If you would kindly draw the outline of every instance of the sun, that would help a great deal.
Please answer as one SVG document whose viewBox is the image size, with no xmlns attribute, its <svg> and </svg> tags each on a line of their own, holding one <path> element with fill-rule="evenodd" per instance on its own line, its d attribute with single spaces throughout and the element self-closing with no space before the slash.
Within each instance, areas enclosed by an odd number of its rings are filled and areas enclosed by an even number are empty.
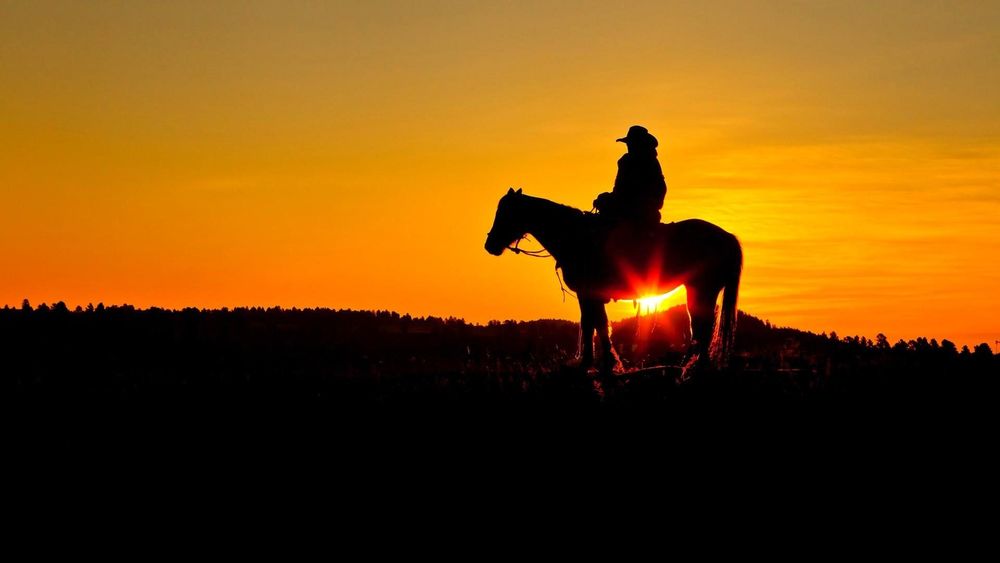
<svg viewBox="0 0 1000 563">
<path fill-rule="evenodd" d="M 678 287 L 668 293 L 642 297 L 636 300 L 637 305 L 640 314 L 655 313 L 660 305 L 665 301 L 676 294 L 681 289 Z"/>
</svg>

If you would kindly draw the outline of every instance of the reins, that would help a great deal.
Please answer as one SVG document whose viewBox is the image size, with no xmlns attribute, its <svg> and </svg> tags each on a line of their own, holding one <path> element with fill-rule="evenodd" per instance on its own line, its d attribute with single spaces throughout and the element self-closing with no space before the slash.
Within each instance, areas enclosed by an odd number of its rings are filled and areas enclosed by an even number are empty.
<svg viewBox="0 0 1000 563">
<path fill-rule="evenodd" d="M 524 235 L 516 240 L 513 244 L 506 247 L 516 254 L 523 254 L 530 257 L 541 258 L 548 258 L 553 256 L 543 249 L 535 250 L 527 250 L 519 248 L 518 244 L 528 236 Z M 560 264 L 556 261 L 555 268 L 555 272 L 562 292 L 563 302 L 565 302 L 567 293 L 576 299 L 576 295 L 566 288 L 559 273 Z"/>
<path fill-rule="evenodd" d="M 507 248 L 517 254 L 524 254 L 531 257 L 544 258 L 552 257 L 551 254 L 543 249 L 535 250 L 530 250 L 520 249 L 518 246 L 520 242 L 526 238 L 526 235 L 517 239 L 514 244 L 508 246 Z"/>
</svg>

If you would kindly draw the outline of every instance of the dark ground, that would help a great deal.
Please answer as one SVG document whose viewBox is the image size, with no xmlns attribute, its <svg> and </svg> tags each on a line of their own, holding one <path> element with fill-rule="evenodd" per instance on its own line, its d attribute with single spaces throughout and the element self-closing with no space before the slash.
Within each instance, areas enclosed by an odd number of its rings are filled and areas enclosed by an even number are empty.
<svg viewBox="0 0 1000 563">
<path fill-rule="evenodd" d="M 707 491 L 736 500 L 752 491 L 756 507 L 777 493 L 811 504 L 807 495 L 844 489 L 889 491 L 908 502 L 923 502 L 931 488 L 948 500 L 966 484 L 975 483 L 974 495 L 995 491 L 1000 359 L 985 346 L 962 352 L 949 343 L 923 339 L 893 344 L 884 339 L 839 338 L 774 327 L 751 316 L 740 315 L 734 356 L 727 370 L 705 373 L 678 387 L 670 370 L 631 371 L 597 388 L 594 375 L 563 366 L 576 350 L 577 326 L 565 321 L 499 322 L 477 327 L 456 319 L 412 318 L 388 312 L 259 309 L 166 311 L 113 307 L 74 312 L 60 306 L 0 310 L 0 347 L 6 464 L 62 490 L 95 492 L 97 482 L 121 492 L 132 479 L 169 493 L 179 487 L 220 488 L 248 503 L 261 487 L 285 489 L 324 487 L 370 511 L 376 497 L 395 506 L 417 493 L 420 507 L 435 503 L 441 489 L 463 499 L 468 491 L 491 491 L 492 502 L 503 504 L 511 491 L 531 491 L 535 502 L 552 490 L 575 503 L 604 500 L 611 491 L 642 503 L 655 491 L 676 503 L 679 494 L 691 495 L 704 511 Z M 615 339 L 628 369 L 676 363 L 683 352 L 683 308 L 615 324 Z M 482 510 L 482 496 L 465 499 Z"/>
<path fill-rule="evenodd" d="M 594 375 L 564 366 L 576 351 L 577 325 L 566 321 L 496 322 L 480 327 L 455 319 L 413 318 L 388 312 L 260 309 L 166 311 L 113 307 L 73 312 L 57 306 L 0 310 L 0 348 L 4 402 L 22 434 L 42 429 L 51 439 L 68 441 L 119 436 L 124 440 L 173 439 L 228 443 L 241 440 L 282 442 L 317 435 L 348 442 L 371 433 L 401 442 L 436 436 L 473 443 L 478 435 L 556 444 L 568 436 L 613 435 L 616 440 L 643 431 L 666 443 L 709 432 L 725 441 L 763 435 L 796 441 L 807 435 L 852 435 L 879 444 L 878 432 L 918 439 L 944 431 L 993 428 L 1000 380 L 1000 359 L 985 345 L 959 352 L 951 342 L 920 339 L 892 344 L 885 339 L 840 338 L 777 327 L 741 313 L 734 355 L 727 370 L 703 373 L 681 386 L 673 382 L 675 370 L 630 372 L 599 385 Z M 685 309 L 675 308 L 653 317 L 617 322 L 614 337 L 627 369 L 677 364 L 684 349 Z"/>
<path fill-rule="evenodd" d="M 198 311 L 137 310 L 129 306 L 70 312 L 59 303 L 53 307 L 0 310 L 0 353 L 4 359 L 2 381 L 10 396 L 25 401 L 153 402 L 157 403 L 286 401 L 342 408 L 383 408 L 427 404 L 532 404 L 601 409 L 685 402 L 689 393 L 744 402 L 773 401 L 899 402 L 914 400 L 968 400 L 998 391 L 1000 361 L 985 344 L 960 352 L 951 342 L 922 338 L 908 342 L 819 335 L 770 325 L 741 312 L 734 355 L 727 370 L 704 374 L 681 388 L 665 377 L 621 377 L 602 394 L 594 392 L 593 377 L 565 367 L 576 351 L 577 325 L 568 321 L 493 322 L 483 327 L 456 319 L 418 318 L 387 312 L 261 309 Z M 678 364 L 685 346 L 683 306 L 652 316 L 626 320 L 614 325 L 614 339 L 627 369 Z"/>
</svg>

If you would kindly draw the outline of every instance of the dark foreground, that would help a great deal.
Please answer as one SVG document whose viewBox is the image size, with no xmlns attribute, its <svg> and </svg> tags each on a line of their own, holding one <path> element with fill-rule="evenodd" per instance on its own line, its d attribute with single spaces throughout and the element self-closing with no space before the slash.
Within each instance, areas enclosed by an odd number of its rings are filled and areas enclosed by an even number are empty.
<svg viewBox="0 0 1000 563">
<path fill-rule="evenodd" d="M 741 316 L 735 356 L 727 370 L 704 373 L 679 386 L 673 370 L 639 369 L 679 362 L 683 349 L 683 309 L 615 326 L 615 338 L 629 373 L 602 382 L 592 373 L 566 367 L 576 350 L 577 325 L 562 321 L 507 322 L 476 326 L 452 319 L 416 319 L 391 313 L 318 310 L 141 311 L 123 307 L 74 312 L 59 307 L 0 311 L 0 345 L 4 440 L 9 466 L 75 490 L 95 490 L 93 482 L 110 482 L 120 490 L 126 478 L 169 491 L 172 483 L 235 487 L 239 497 L 265 486 L 312 488 L 324 483 L 372 508 L 371 495 L 426 493 L 425 503 L 439 497 L 438 490 L 465 491 L 556 490 L 587 502 L 635 483 L 634 499 L 645 499 L 653 482 L 675 500 L 678 492 L 757 491 L 768 499 L 778 485 L 794 496 L 835 484 L 882 487 L 886 474 L 904 497 L 929 485 L 951 489 L 976 477 L 993 475 L 998 419 L 999 360 L 984 347 L 962 353 L 946 342 L 843 339 L 773 327 L 750 316 Z M 961 477 L 941 478 L 940 466 Z"/>
<path fill-rule="evenodd" d="M 379 536 L 364 548 L 395 542 L 397 531 L 433 527 L 423 540 L 449 546 L 469 527 L 493 536 L 477 548 L 506 544 L 512 537 L 550 535 L 559 524 L 576 519 L 589 551 L 612 525 L 655 538 L 677 528 L 660 520 L 674 519 L 725 537 L 719 529 L 766 525 L 769 546 L 799 535 L 774 521 L 774 514 L 822 536 L 813 547 L 837 544 L 857 530 L 883 531 L 900 514 L 926 522 L 965 513 L 969 498 L 987 508 L 995 496 L 998 363 L 984 348 L 963 353 L 946 344 L 922 340 L 898 344 L 834 338 L 772 327 L 749 316 L 742 317 L 732 367 L 677 385 L 670 370 L 633 371 L 597 386 L 593 374 L 565 367 L 576 347 L 577 327 L 561 320 L 471 326 L 458 320 L 415 319 L 390 313 L 258 310 L 172 312 L 111 307 L 76 313 L 57 308 L 0 311 L 0 371 L 4 459 L 11 491 L 24 498 L 21 521 L 36 510 L 47 534 L 51 518 L 67 515 L 72 529 L 92 521 L 118 542 L 128 527 L 149 528 L 150 517 L 167 518 L 171 544 L 178 528 L 201 522 L 213 535 L 225 521 L 276 522 L 296 517 L 328 530 L 366 530 Z M 628 369 L 678 362 L 683 348 L 683 311 L 672 310 L 635 328 L 635 320 L 616 325 L 616 338 Z M 111 508 L 128 525 L 112 528 L 96 512 Z M 833 518 L 837 524 L 825 527 L 807 514 Z"/>
<path fill-rule="evenodd" d="M 0 352 L 3 358 L 2 383 L 6 400 L 31 412 L 74 413 L 85 418 L 119 410 L 176 413 L 187 411 L 200 417 L 235 411 L 261 419 L 277 413 L 376 421 L 498 416 L 674 416 L 678 413 L 732 413 L 788 411 L 852 413 L 867 412 L 889 417 L 902 412 L 928 420 L 940 414 L 988 415 L 1000 389 L 1000 359 L 985 345 L 959 352 L 951 342 L 921 339 L 892 344 L 886 339 L 841 338 L 773 327 L 753 317 L 741 314 L 734 355 L 728 369 L 703 373 L 683 385 L 676 385 L 673 370 L 634 371 L 649 366 L 678 364 L 684 348 L 685 311 L 678 307 L 652 318 L 632 319 L 615 325 L 615 339 L 628 372 L 602 384 L 591 373 L 567 367 L 576 349 L 577 325 L 563 321 L 508 322 L 477 326 L 456 319 L 412 318 L 394 313 L 320 310 L 243 309 L 216 311 L 136 310 L 127 306 L 72 312 L 60 306 L 0 310 Z"/>
<path fill-rule="evenodd" d="M 621 377 L 602 394 L 594 392 L 593 376 L 567 367 L 576 351 L 577 325 L 565 321 L 497 322 L 481 327 L 456 319 L 412 318 L 394 313 L 321 310 L 244 309 L 213 311 L 136 310 L 129 306 L 72 312 L 59 305 L 26 310 L 0 309 L 0 353 L 3 359 L 3 385 L 10 396 L 23 400 L 195 402 L 289 401 L 343 408 L 458 403 L 575 405 L 581 408 L 630 407 L 638 403 L 654 405 L 689 400 L 686 392 L 664 377 Z M 960 351 L 952 343 L 921 338 L 907 342 L 821 335 L 773 326 L 741 313 L 734 356 L 725 371 L 709 373 L 690 382 L 698 397 L 746 402 L 775 401 L 902 402 L 906 401 L 973 400 L 1000 390 L 1000 360 L 986 344 Z M 677 365 L 685 348 L 683 307 L 615 324 L 614 338 L 628 372 L 650 366 Z"/>
</svg>

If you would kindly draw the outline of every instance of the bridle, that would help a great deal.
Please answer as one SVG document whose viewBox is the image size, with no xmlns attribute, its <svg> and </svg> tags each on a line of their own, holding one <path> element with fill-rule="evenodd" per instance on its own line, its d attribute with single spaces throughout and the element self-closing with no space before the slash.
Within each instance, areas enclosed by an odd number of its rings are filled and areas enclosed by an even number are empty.
<svg viewBox="0 0 1000 563">
<path fill-rule="evenodd" d="M 517 254 L 524 254 L 531 257 L 542 258 L 548 258 L 553 256 L 544 249 L 534 250 L 530 250 L 520 249 L 518 246 L 521 241 L 527 239 L 527 234 L 520 236 L 513 244 L 507 246 L 507 248 Z"/>
</svg>

